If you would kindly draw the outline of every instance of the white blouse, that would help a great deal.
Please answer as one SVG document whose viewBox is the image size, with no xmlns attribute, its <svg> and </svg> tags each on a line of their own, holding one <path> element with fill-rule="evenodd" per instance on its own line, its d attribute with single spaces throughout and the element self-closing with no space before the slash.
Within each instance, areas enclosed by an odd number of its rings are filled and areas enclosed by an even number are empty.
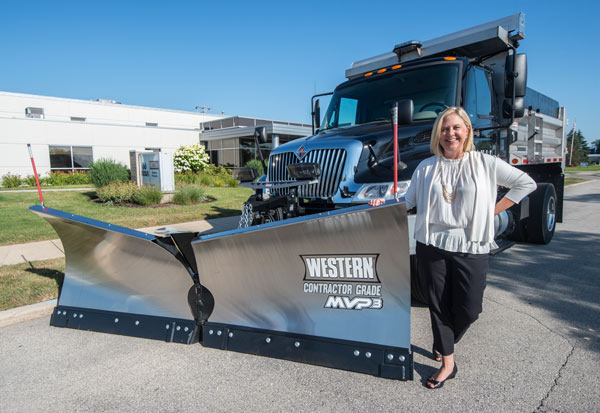
<svg viewBox="0 0 600 413">
<path fill-rule="evenodd" d="M 496 247 L 495 242 L 489 243 L 473 242 L 469 241 L 469 235 L 472 224 L 476 192 L 476 187 L 469 164 L 469 154 L 467 151 L 461 159 L 448 159 L 443 156 L 439 158 L 439 163 L 434 174 L 431 188 L 429 226 L 429 241 L 432 246 L 448 251 L 465 253 L 480 254 L 489 253 L 490 249 Z M 442 181 L 446 184 L 446 189 L 451 193 L 455 193 L 455 197 L 450 203 L 444 199 Z"/>
<path fill-rule="evenodd" d="M 422 161 L 414 171 L 409 188 L 405 195 L 407 210 L 417 206 L 417 214 L 414 229 L 414 239 L 426 245 L 434 245 L 449 251 L 473 253 L 486 253 L 495 246 L 494 239 L 494 206 L 496 202 L 498 186 L 509 188 L 506 197 L 516 203 L 520 202 L 525 196 L 535 190 L 536 184 L 526 173 L 493 156 L 474 151 L 464 155 L 462 168 L 457 161 L 448 161 L 459 165 L 443 165 L 456 168 L 456 174 L 452 175 L 445 169 L 444 174 L 448 192 L 457 192 L 454 202 L 448 203 L 443 197 L 440 169 L 442 160 L 436 155 Z"/>
</svg>

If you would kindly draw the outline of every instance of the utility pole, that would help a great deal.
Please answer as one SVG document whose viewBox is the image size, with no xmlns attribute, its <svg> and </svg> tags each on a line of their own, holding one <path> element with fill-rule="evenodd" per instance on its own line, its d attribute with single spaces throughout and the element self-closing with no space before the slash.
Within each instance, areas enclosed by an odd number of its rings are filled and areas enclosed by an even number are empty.
<svg viewBox="0 0 600 413">
<path fill-rule="evenodd" d="M 570 156 L 569 165 L 573 167 L 572 163 L 573 147 L 575 138 L 576 128 L 576 118 L 574 121 L 574 124 L 572 132 L 572 138 L 570 152 Z"/>
</svg>

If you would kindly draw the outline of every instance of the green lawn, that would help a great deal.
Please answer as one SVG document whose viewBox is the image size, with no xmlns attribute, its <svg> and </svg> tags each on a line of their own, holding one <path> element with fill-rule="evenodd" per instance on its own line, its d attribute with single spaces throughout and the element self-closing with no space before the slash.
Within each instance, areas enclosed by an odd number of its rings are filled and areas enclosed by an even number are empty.
<svg viewBox="0 0 600 413">
<path fill-rule="evenodd" d="M 588 165 L 590 166 L 582 167 L 569 167 L 565 168 L 565 173 L 572 173 L 590 171 L 600 171 L 600 165 Z"/>
<path fill-rule="evenodd" d="M 42 190 L 43 192 L 50 189 L 68 189 L 85 188 L 89 188 L 94 186 L 91 184 L 79 184 L 77 185 L 55 186 L 42 186 Z M 0 192 L 5 191 L 35 191 L 37 194 L 37 186 L 30 187 L 7 188 L 1 187 Z"/>
<path fill-rule="evenodd" d="M 52 299 L 57 298 L 59 290 L 64 278 L 65 261 L 63 257 L 57 259 L 53 259 L 0 267 L 0 311 L 12 308 L 36 303 Z"/>
<path fill-rule="evenodd" d="M 139 228 L 193 221 L 235 215 L 240 214 L 242 205 L 253 192 L 247 188 L 211 188 L 205 188 L 206 195 L 215 200 L 197 205 L 157 207 L 139 207 L 109 206 L 90 201 L 95 194 L 93 191 L 57 191 L 44 193 L 45 206 L 130 228 Z M 0 245 L 14 244 L 58 238 L 56 234 L 50 225 L 42 218 L 31 212 L 27 208 L 32 205 L 39 204 L 38 192 L 29 192 L 7 193 L 0 192 Z"/>
<path fill-rule="evenodd" d="M 583 182 L 589 181 L 589 179 L 579 178 L 566 177 L 565 180 L 565 186 L 567 186 Z"/>
</svg>

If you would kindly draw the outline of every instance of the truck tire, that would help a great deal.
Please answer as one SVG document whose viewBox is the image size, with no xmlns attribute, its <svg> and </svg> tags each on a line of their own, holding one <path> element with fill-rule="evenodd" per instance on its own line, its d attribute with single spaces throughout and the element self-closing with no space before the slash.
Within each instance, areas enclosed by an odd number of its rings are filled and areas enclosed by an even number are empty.
<svg viewBox="0 0 600 413">
<path fill-rule="evenodd" d="M 417 259 L 416 255 L 411 255 L 410 258 L 411 285 L 411 295 L 414 300 L 420 302 L 424 304 L 428 304 L 427 284 L 425 279 L 421 277 L 418 270 Z"/>
<path fill-rule="evenodd" d="M 547 244 L 552 240 L 556 225 L 556 206 L 557 198 L 555 189 L 553 185 L 549 183 L 540 183 L 534 192 L 530 195 L 530 215 L 527 224 L 527 240 L 532 243 L 543 244 Z"/>
</svg>

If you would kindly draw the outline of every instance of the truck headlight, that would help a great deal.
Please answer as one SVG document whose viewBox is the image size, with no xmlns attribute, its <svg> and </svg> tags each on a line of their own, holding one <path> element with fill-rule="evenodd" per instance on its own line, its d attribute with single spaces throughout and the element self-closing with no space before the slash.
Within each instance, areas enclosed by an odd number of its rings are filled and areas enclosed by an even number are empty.
<svg viewBox="0 0 600 413">
<path fill-rule="evenodd" d="M 367 202 L 370 200 L 380 198 L 385 198 L 386 200 L 393 199 L 394 195 L 392 194 L 393 182 L 388 183 L 370 184 L 365 184 L 360 187 L 353 199 L 356 202 Z M 410 184 L 410 181 L 398 181 L 398 197 L 404 196 Z"/>
</svg>

